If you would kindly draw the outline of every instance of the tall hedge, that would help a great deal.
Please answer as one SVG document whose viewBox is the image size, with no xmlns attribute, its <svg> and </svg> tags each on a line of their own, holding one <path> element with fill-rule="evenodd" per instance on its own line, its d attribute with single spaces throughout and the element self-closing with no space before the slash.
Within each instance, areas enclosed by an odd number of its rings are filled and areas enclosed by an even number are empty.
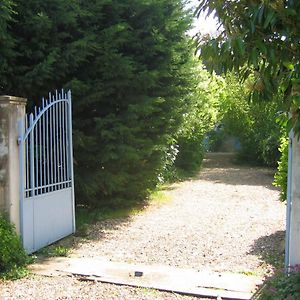
<svg viewBox="0 0 300 300">
<path fill-rule="evenodd" d="M 238 153 L 240 160 L 247 162 L 264 165 L 272 167 L 276 167 L 280 156 L 278 149 L 279 144 L 279 140 L 281 136 L 281 126 L 276 122 L 279 111 L 282 111 L 282 107 L 280 95 L 274 96 L 273 102 L 255 102 L 249 101 L 249 87 L 253 81 L 249 80 L 244 84 L 241 84 L 233 74 L 229 74 L 226 78 L 223 93 L 223 117 L 222 121 L 225 133 L 238 138 L 240 145 Z"/>
<path fill-rule="evenodd" d="M 6 59 L 10 68 L 0 74 L 1 82 L 7 83 L 0 88 L 1 93 L 12 94 L 28 97 L 31 104 L 36 103 L 39 98 L 55 88 L 71 88 L 73 92 L 74 149 L 77 201 L 92 206 L 105 206 L 124 205 L 144 198 L 150 189 L 156 185 L 158 175 L 161 171 L 168 141 L 177 131 L 183 115 L 191 88 L 191 44 L 185 34 L 191 23 L 191 17 L 180 0 L 92 0 L 79 1 L 71 0 L 31 0 L 25 1 L 15 0 L 13 19 L 9 24 L 8 32 L 13 42 L 6 54 Z"/>
</svg>

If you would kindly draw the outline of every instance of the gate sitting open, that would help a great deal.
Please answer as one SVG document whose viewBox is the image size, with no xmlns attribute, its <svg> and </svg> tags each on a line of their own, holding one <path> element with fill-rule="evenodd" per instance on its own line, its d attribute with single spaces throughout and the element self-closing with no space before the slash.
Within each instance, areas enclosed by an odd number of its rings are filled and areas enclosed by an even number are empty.
<svg viewBox="0 0 300 300">
<path fill-rule="evenodd" d="M 49 94 L 49 99 L 43 99 L 41 108 L 35 108 L 34 113 L 27 115 L 24 120 L 20 120 L 19 125 L 20 174 L 20 228 L 23 245 L 27 252 L 31 253 L 64 237 L 75 232 L 74 189 L 73 171 L 72 138 L 71 92 L 64 93 L 63 89 L 60 93 L 56 92 L 55 95 Z"/>
</svg>

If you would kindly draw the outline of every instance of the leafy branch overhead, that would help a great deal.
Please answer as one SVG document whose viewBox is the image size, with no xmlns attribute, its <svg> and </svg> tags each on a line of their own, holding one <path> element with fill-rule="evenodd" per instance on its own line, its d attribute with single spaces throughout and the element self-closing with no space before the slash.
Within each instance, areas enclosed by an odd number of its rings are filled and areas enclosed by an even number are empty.
<svg viewBox="0 0 300 300">
<path fill-rule="evenodd" d="M 253 100 L 270 100 L 279 90 L 285 95 L 286 109 L 291 111 L 293 115 L 288 125 L 300 131 L 300 116 L 299 112 L 300 104 L 300 49 L 299 45 L 300 29 L 300 2 L 291 0 L 286 1 L 248 0 L 237 1 L 223 0 L 203 0 L 198 3 L 197 15 L 204 11 L 215 15 L 220 24 L 220 32 L 217 37 L 213 38 L 203 36 L 198 39 L 198 46 L 201 51 L 202 58 L 209 69 L 224 73 L 231 71 L 238 72 L 243 80 L 254 74 L 255 80 L 252 89 Z"/>
</svg>

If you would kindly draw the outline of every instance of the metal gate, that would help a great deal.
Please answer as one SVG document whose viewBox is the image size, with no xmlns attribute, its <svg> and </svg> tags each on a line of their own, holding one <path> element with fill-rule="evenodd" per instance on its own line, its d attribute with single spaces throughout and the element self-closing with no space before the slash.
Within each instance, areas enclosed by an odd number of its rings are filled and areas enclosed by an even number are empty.
<svg viewBox="0 0 300 300">
<path fill-rule="evenodd" d="M 34 113 L 26 115 L 25 119 L 19 121 L 20 176 L 20 228 L 23 245 L 27 252 L 31 253 L 64 237 L 75 232 L 74 190 L 73 171 L 72 136 L 71 93 L 69 90 L 66 94 L 63 90 L 54 94 L 49 93 L 49 99 L 42 99 L 42 106 L 39 108 L 35 107 Z"/>
</svg>

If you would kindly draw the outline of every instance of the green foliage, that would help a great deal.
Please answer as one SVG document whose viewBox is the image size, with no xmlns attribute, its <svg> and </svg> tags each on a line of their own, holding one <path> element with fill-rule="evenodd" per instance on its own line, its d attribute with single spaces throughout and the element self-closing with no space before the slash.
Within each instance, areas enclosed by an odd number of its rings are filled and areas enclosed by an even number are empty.
<svg viewBox="0 0 300 300">
<path fill-rule="evenodd" d="M 280 299 L 293 300 L 300 299 L 300 271 L 299 266 L 293 267 L 288 275 L 281 271 L 276 273 L 273 277 L 267 280 L 266 284 L 260 294 L 256 299 L 263 300 L 282 300 Z"/>
<path fill-rule="evenodd" d="M 76 210 L 76 215 L 75 213 L 76 219 L 76 233 L 74 233 L 78 236 L 85 236 L 87 232 L 89 225 L 101 220 L 102 214 L 102 210 L 98 209 L 92 209 L 92 210 L 86 207 L 80 207 L 78 206 Z"/>
<path fill-rule="evenodd" d="M 194 70 L 194 79 L 195 85 L 194 90 L 191 94 L 187 109 L 184 115 L 182 124 L 177 134 L 177 139 L 178 153 L 175 162 L 175 167 L 188 172 L 192 172 L 198 170 L 202 162 L 205 150 L 204 139 L 207 132 L 211 130 L 217 121 L 220 109 L 220 105 L 219 88 L 222 83 L 217 76 L 211 77 L 208 72 L 204 69 L 202 64 L 198 64 Z"/>
<path fill-rule="evenodd" d="M 287 187 L 288 167 L 288 152 L 289 140 L 287 136 L 285 134 L 280 140 L 280 145 L 279 150 L 281 154 L 280 160 L 279 160 L 278 164 L 277 171 L 274 177 L 274 185 L 281 188 L 280 200 L 285 201 L 287 200 Z"/>
<path fill-rule="evenodd" d="M 1 93 L 28 97 L 31 106 L 53 89 L 63 87 L 72 89 L 73 101 L 74 157 L 75 161 L 76 197 L 78 203 L 87 204 L 92 207 L 101 206 L 115 207 L 120 205 L 128 206 L 145 198 L 158 182 L 158 176 L 162 171 L 169 142 L 177 132 L 187 107 L 186 103 L 192 88 L 192 67 L 193 45 L 186 33 L 191 24 L 191 14 L 185 11 L 181 0 L 89 0 L 85 1 L 33 0 L 23 1 L 15 0 L 13 21 L 9 22 L 8 33 L 14 43 L 10 45 L 6 58 L 10 69 L 0 74 L 0 82 L 5 84 L 0 88 Z"/>
<path fill-rule="evenodd" d="M 12 55 L 11 49 L 13 45 L 13 40 L 12 36 L 8 32 L 8 25 L 12 18 L 14 12 L 13 9 L 13 1 L 9 0 L 1 0 L 0 3 L 0 79 L 1 77 L 0 84 L 0 90 L 4 89 L 3 88 L 8 82 L 4 75 L 8 72 L 11 67 L 9 63 L 9 59 Z"/>
<path fill-rule="evenodd" d="M 276 166 L 279 158 L 279 153 L 278 149 L 279 139 L 281 135 L 280 127 L 276 122 L 276 114 L 278 110 L 278 105 L 275 103 L 270 104 L 260 103 L 249 103 L 244 92 L 244 98 L 236 99 L 238 98 L 233 99 L 232 105 L 225 115 L 223 121 L 225 130 L 232 135 L 238 137 L 241 145 L 239 152 L 239 157 L 244 161 L 252 162 L 274 167 Z"/>
<path fill-rule="evenodd" d="M 219 122 L 222 126 L 222 129 L 217 131 L 215 130 L 209 133 L 210 145 L 210 149 L 214 150 L 218 150 L 222 144 L 232 137 L 239 142 L 235 146 L 238 151 L 238 155 L 240 160 L 257 164 L 261 164 L 269 166 L 276 166 L 279 156 L 278 145 L 281 134 L 281 126 L 276 123 L 277 114 L 281 107 L 280 100 L 269 103 L 260 102 L 260 103 L 249 101 L 248 88 L 249 82 L 242 84 L 235 75 L 231 73 L 224 78 L 219 86 L 219 94 L 218 98 L 219 104 L 219 114 L 218 118 Z"/>
<path fill-rule="evenodd" d="M 207 147 L 205 143 L 206 133 L 213 128 L 220 114 L 220 88 L 222 84 L 222 80 L 217 76 L 211 77 L 201 63 L 194 61 L 192 80 L 193 87 L 185 104 L 185 109 L 182 122 L 172 142 L 168 152 L 166 168 L 161 176 L 166 180 L 175 179 L 183 175 L 192 174 L 199 170 Z"/>
<path fill-rule="evenodd" d="M 21 244 L 20 238 L 17 235 L 14 227 L 4 216 L 0 215 L 0 277 L 8 279 L 13 279 L 21 277 L 27 274 L 25 266 L 29 261 L 28 257 L 25 252 Z"/>
<path fill-rule="evenodd" d="M 259 102 L 273 99 L 274 95 L 278 95 L 279 89 L 284 96 L 287 111 L 291 111 L 291 118 L 288 124 L 288 129 L 293 127 L 298 134 L 300 128 L 299 99 L 300 67 L 300 48 L 295 46 L 298 42 L 300 34 L 299 20 L 300 1 L 265 1 L 261 0 L 255 1 L 201 0 L 199 2 L 198 13 L 206 10 L 210 13 L 215 12 L 216 16 L 225 29 L 214 38 L 201 37 L 198 44 L 201 49 L 201 56 L 210 70 L 214 69 L 220 72 L 237 71 L 243 80 L 250 75 L 254 75 L 254 81 L 252 87 L 252 99 Z"/>
<path fill-rule="evenodd" d="M 150 190 L 156 187 L 158 175 L 161 171 L 168 141 L 177 130 L 180 123 L 185 100 L 189 91 L 190 69 L 188 64 L 191 54 L 189 49 L 190 45 L 184 34 L 190 21 L 188 16 L 182 11 L 180 1 L 125 1 L 116 5 L 111 5 L 105 12 L 105 20 L 109 20 L 108 25 L 103 23 L 104 30 L 97 37 L 98 48 L 92 64 L 85 65 L 77 78 L 86 83 L 82 76 L 91 75 L 88 95 L 82 95 L 75 109 L 77 121 L 74 127 L 76 131 L 75 140 L 75 157 L 78 164 L 76 168 L 77 176 L 77 196 L 81 199 L 88 199 L 90 205 L 125 206 L 144 199 Z M 96 12 L 88 21 L 96 24 L 100 21 Z M 77 82 L 72 81 L 71 86 L 76 92 Z M 95 70 L 97 79 L 93 80 Z M 95 7 L 93 11 L 101 8 Z"/>
<path fill-rule="evenodd" d="M 227 136 L 224 130 L 215 130 L 215 129 L 207 133 L 208 144 L 207 147 L 210 152 L 219 152 Z"/>
<path fill-rule="evenodd" d="M 55 244 L 43 248 L 38 251 L 37 254 L 46 257 L 67 257 L 69 254 L 70 249 L 64 246 Z"/>
<path fill-rule="evenodd" d="M 175 164 L 176 167 L 189 172 L 197 171 L 201 165 L 204 155 L 204 153 L 203 136 L 197 136 L 195 135 L 194 137 L 186 138 L 187 137 L 182 137 L 178 139 L 179 149 L 179 153 L 176 159 Z"/>
<path fill-rule="evenodd" d="M 135 206 L 129 207 L 122 207 L 111 209 L 113 208 L 94 208 L 92 209 L 88 207 L 77 207 L 76 214 L 76 236 L 86 236 L 91 224 L 95 224 L 96 222 L 103 221 L 111 219 L 122 219 L 136 214 L 140 212 L 144 207 L 144 203 L 139 203 Z M 150 194 L 150 201 L 152 201 L 152 194 Z"/>
</svg>

